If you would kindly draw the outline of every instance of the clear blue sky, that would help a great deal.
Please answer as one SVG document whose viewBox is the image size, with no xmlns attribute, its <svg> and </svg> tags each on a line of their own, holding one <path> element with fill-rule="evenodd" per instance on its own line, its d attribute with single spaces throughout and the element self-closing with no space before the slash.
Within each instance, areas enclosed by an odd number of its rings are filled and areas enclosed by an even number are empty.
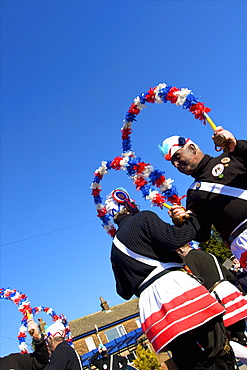
<svg viewBox="0 0 247 370">
<path fill-rule="evenodd" d="M 7 1 L 1 0 L 1 39 L 2 46 L 1 65 L 1 198 L 1 287 L 14 288 L 27 294 L 33 306 L 41 305 L 53 308 L 58 314 L 63 313 L 70 320 L 98 311 L 101 295 L 113 306 L 124 301 L 117 296 L 109 259 L 111 239 L 104 231 L 97 217 L 90 190 L 94 171 L 103 160 L 112 159 L 121 153 L 120 129 L 126 112 L 136 96 L 161 82 L 179 87 L 188 87 L 212 109 L 210 115 L 217 125 L 222 125 L 233 132 L 237 138 L 247 138 L 246 113 L 247 109 L 246 96 L 247 75 L 246 28 L 247 2 L 243 1 L 63 1 Z M 182 196 L 192 180 L 178 172 L 162 159 L 157 146 L 166 136 L 177 134 L 189 137 L 199 144 L 204 152 L 216 155 L 211 138 L 212 130 L 198 121 L 188 112 L 169 103 L 148 105 L 133 125 L 132 144 L 137 156 L 166 172 L 166 177 L 172 177 Z M 17 335 L 21 316 L 13 302 L 1 300 L 1 356 L 18 351 Z M 142 209 L 150 209 L 150 204 L 142 199 L 125 174 L 113 171 L 102 181 L 104 198 L 115 186 L 125 186 Z M 155 210 L 168 222 L 167 211 Z"/>
</svg>

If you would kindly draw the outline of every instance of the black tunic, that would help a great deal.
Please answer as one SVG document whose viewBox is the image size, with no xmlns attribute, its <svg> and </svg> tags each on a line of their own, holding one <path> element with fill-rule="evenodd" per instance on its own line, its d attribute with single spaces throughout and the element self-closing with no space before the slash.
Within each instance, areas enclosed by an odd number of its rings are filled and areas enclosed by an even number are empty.
<svg viewBox="0 0 247 370">
<path fill-rule="evenodd" d="M 52 354 L 50 362 L 45 369 L 54 370 L 81 370 L 81 367 L 79 361 L 80 361 L 75 351 L 66 341 L 59 343 Z"/>
<path fill-rule="evenodd" d="M 129 215 L 122 216 L 119 223 L 119 227 L 116 234 L 118 239 L 127 247 L 134 252 L 161 262 L 177 262 L 181 264 L 182 260 L 175 251 L 175 250 L 193 239 L 200 227 L 198 223 L 195 215 L 191 215 L 191 217 L 185 221 L 183 225 L 179 227 L 174 225 L 170 225 L 159 218 L 156 213 L 149 211 L 141 211 L 133 216 Z M 113 242 L 111 254 L 111 261 L 116 283 L 116 289 L 118 294 L 126 300 L 130 299 L 133 295 L 139 296 L 138 291 L 138 287 L 154 268 L 137 261 L 126 255 L 116 248 Z"/>
<path fill-rule="evenodd" d="M 208 253 L 204 251 L 200 250 L 192 250 L 183 258 L 186 264 L 196 276 L 201 276 L 204 280 L 204 284 L 207 289 L 210 289 L 216 282 L 220 280 L 220 276 L 213 257 Z M 236 280 L 233 274 L 223 266 L 219 265 L 222 273 L 225 280 L 227 280 L 233 284 L 235 284 Z"/>
<path fill-rule="evenodd" d="M 202 228 L 195 239 L 200 242 L 204 242 L 209 239 L 211 231 L 211 225 L 213 224 L 222 237 L 223 241 L 227 241 L 232 231 L 243 221 L 247 218 L 247 201 L 245 200 L 225 195 L 210 193 L 206 191 L 195 190 L 189 189 L 187 193 L 187 208 L 192 210 L 197 214 L 199 222 Z M 237 144 L 234 152 L 228 153 L 223 153 L 219 156 L 214 158 L 207 155 L 204 156 L 192 176 L 194 177 L 196 182 L 203 181 L 213 183 L 217 183 L 246 190 L 247 188 L 247 141 L 241 140 L 237 140 Z M 213 176 L 212 170 L 217 164 L 224 165 L 224 172 L 219 176 Z"/>
</svg>

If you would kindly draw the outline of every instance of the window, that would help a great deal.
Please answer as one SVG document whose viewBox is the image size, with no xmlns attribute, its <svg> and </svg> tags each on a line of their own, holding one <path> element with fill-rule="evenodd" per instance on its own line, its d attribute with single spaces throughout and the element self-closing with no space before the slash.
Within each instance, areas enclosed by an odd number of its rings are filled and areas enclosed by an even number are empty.
<svg viewBox="0 0 247 370">
<path fill-rule="evenodd" d="M 140 318 L 139 317 L 135 319 L 137 327 L 140 328 L 141 326 Z"/>
<path fill-rule="evenodd" d="M 85 341 L 89 351 L 91 351 L 95 349 L 96 349 L 96 347 L 94 341 L 92 337 L 89 337 L 85 339 Z"/>
<path fill-rule="evenodd" d="M 109 342 L 126 334 L 126 331 L 123 325 L 120 325 L 118 326 L 105 331 L 105 334 Z"/>
</svg>

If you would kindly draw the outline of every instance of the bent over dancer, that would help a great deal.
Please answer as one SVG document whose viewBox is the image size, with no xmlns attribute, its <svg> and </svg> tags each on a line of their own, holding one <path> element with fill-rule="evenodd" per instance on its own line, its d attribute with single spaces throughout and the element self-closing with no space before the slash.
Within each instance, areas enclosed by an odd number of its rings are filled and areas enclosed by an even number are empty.
<svg viewBox="0 0 247 370">
<path fill-rule="evenodd" d="M 175 250 L 194 238 L 196 233 L 200 228 L 195 215 L 191 213 L 189 218 L 180 226 L 171 225 L 161 220 L 153 211 L 139 211 L 135 203 L 129 197 L 128 193 L 122 189 L 124 193 L 122 198 L 126 199 L 125 203 L 120 203 L 114 195 L 116 191 L 111 192 L 106 201 L 106 209 L 114 218 L 114 222 L 119 226 L 112 245 L 111 256 L 111 261 L 116 283 L 117 292 L 123 299 L 129 299 L 134 295 L 140 297 L 139 302 L 140 319 L 142 324 L 142 328 L 157 353 L 167 350 L 171 351 L 176 365 L 180 370 L 219 369 L 237 369 L 234 354 L 229 344 L 222 318 L 224 307 L 218 303 L 200 283 L 183 269 L 182 259 L 178 255 Z M 175 209 L 180 209 L 180 216 L 185 216 L 185 211 L 177 205 Z"/>
<path fill-rule="evenodd" d="M 194 180 L 187 193 L 187 201 L 186 207 L 197 214 L 201 229 L 197 236 L 194 240 L 201 242 L 207 241 L 210 237 L 212 223 L 220 235 L 224 243 L 229 247 L 236 258 L 240 261 L 241 267 L 247 268 L 247 140 L 238 140 L 228 131 L 219 126 L 215 129 L 214 140 L 220 137 L 226 138 L 228 152 L 225 151 L 217 157 L 212 157 L 202 152 L 198 145 L 188 138 L 177 136 L 173 136 L 165 139 L 159 149 L 166 160 L 171 162 L 181 173 L 192 176 Z"/>
<path fill-rule="evenodd" d="M 203 280 L 203 284 L 210 292 L 212 296 L 219 300 L 226 310 L 223 318 L 224 324 L 231 340 L 231 345 L 237 358 L 240 358 L 243 363 L 247 364 L 247 339 L 245 333 L 245 319 L 247 316 L 247 301 L 244 296 L 234 284 L 235 278 L 233 274 L 228 270 L 224 266 L 220 265 L 216 257 L 202 250 L 192 248 L 190 244 L 186 244 L 177 250 L 177 252 L 183 259 L 185 263 L 195 276 L 200 276 Z M 238 342 L 238 346 L 234 344 Z"/>
</svg>

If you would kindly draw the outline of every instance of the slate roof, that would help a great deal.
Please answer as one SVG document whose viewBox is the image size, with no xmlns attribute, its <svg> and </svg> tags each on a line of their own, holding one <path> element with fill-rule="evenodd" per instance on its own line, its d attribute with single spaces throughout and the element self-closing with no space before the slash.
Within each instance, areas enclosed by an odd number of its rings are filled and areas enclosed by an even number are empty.
<svg viewBox="0 0 247 370">
<path fill-rule="evenodd" d="M 138 305 L 139 299 L 135 298 L 131 300 L 115 306 L 111 307 L 109 311 L 100 311 L 80 318 L 69 322 L 70 327 L 71 331 L 73 337 L 77 337 L 79 336 L 95 330 L 95 325 L 97 326 L 100 332 L 100 328 L 123 319 L 127 319 L 128 317 L 133 315 L 138 314 L 139 310 L 138 309 Z"/>
</svg>

